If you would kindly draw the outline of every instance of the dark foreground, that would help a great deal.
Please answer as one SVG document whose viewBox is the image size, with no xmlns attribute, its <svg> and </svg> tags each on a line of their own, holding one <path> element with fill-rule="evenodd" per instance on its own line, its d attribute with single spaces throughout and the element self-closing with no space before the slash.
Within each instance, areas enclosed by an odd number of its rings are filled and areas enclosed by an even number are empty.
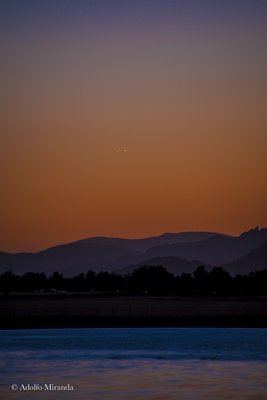
<svg viewBox="0 0 267 400">
<path fill-rule="evenodd" d="M 0 300 L 0 329 L 21 328 L 57 328 L 80 327 L 267 327 L 267 298 L 214 299 L 140 296 L 136 297 L 122 296 L 109 297 L 81 296 L 58 296 L 54 295 L 46 296 L 20 296 L 5 297 Z"/>
</svg>

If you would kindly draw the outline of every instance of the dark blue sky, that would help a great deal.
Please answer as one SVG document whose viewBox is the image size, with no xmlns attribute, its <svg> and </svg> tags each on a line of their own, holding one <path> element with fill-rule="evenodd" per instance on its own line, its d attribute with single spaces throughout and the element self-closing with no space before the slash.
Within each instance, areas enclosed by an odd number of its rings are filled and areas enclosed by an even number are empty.
<svg viewBox="0 0 267 400">
<path fill-rule="evenodd" d="M 129 1 L 121 0 L 49 0 L 0 0 L 0 17 L 1 23 L 10 24 L 30 24 L 37 20 L 45 20 L 49 19 L 60 24 L 65 18 L 69 19 L 100 18 L 109 18 L 113 19 L 122 18 L 167 18 L 172 17 L 181 18 L 191 16 L 198 18 L 210 20 L 223 19 L 221 20 L 247 18 L 253 19 L 255 18 L 264 20 L 267 16 L 267 2 L 264 0 L 200 0 L 141 0 Z"/>
</svg>

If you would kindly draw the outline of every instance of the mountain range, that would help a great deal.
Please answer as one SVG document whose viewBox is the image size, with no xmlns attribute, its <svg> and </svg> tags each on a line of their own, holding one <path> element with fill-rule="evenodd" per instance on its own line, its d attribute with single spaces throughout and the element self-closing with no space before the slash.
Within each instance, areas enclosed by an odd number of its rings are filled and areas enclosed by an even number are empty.
<svg viewBox="0 0 267 400">
<path fill-rule="evenodd" d="M 238 236 L 232 236 L 214 232 L 192 232 L 166 233 L 158 236 L 141 239 L 130 239 L 103 237 L 94 237 L 56 246 L 34 253 L 15 253 L 0 252 L 0 273 L 11 269 L 14 273 L 37 272 L 43 272 L 47 274 L 57 271 L 62 273 L 66 276 L 71 276 L 91 270 L 98 271 L 112 271 L 124 274 L 142 265 L 162 265 L 175 275 L 185 272 L 192 272 L 198 265 L 204 265 L 209 269 L 215 266 L 221 266 L 232 274 L 244 274 L 258 269 L 267 268 L 267 228 L 260 228 L 256 227 Z"/>
</svg>

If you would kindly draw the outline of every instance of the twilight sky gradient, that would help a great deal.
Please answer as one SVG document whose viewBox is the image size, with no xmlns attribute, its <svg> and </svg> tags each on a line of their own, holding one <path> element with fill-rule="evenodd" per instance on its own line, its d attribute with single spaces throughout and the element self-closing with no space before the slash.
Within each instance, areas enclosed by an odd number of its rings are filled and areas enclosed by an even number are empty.
<svg viewBox="0 0 267 400">
<path fill-rule="evenodd" d="M 0 213 L 0 250 L 11 251 L 37 250 L 54 244 L 96 235 L 140 237 L 173 231 L 194 230 L 213 230 L 236 234 L 255 225 L 267 226 L 267 2 L 263 0 L 134 0 L 46 0 L 0 0 L 0 85 L 0 121 L 1 126 L 0 165 L 1 204 Z"/>
</svg>

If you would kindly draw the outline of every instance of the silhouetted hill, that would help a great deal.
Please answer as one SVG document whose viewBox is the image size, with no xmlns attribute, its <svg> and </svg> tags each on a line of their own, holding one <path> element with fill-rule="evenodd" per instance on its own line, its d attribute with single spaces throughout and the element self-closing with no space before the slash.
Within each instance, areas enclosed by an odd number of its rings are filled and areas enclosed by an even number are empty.
<svg viewBox="0 0 267 400">
<path fill-rule="evenodd" d="M 196 267 L 195 260 L 199 260 L 197 265 L 223 266 L 243 257 L 267 241 L 267 229 L 255 228 L 236 237 L 211 232 L 188 232 L 163 234 L 159 236 L 141 239 L 128 239 L 101 237 L 90 238 L 67 244 L 52 247 L 36 253 L 21 253 L 13 254 L 0 252 L 0 273 L 12 269 L 14 273 L 35 272 L 44 272 L 48 274 L 57 271 L 69 276 L 90 270 L 99 271 L 103 270 L 110 271 L 153 263 L 162 264 L 172 272 L 176 274 L 182 272 L 190 272 Z M 258 269 L 257 260 L 250 260 L 251 265 Z"/>
<path fill-rule="evenodd" d="M 259 228 L 257 225 L 257 227 L 248 231 L 243 232 L 239 237 L 244 243 L 249 243 L 250 245 L 254 244 L 256 245 L 259 243 L 265 243 L 263 242 L 267 241 L 267 228 Z"/>
<path fill-rule="evenodd" d="M 35 258 L 35 254 L 33 253 L 18 253 L 14 254 L 2 252 L 0 252 L 0 272 L 7 271 L 7 270 L 12 269 L 13 271 L 18 273 L 23 272 L 27 272 L 31 270 L 35 270 L 36 264 Z M 23 266 L 25 266 L 25 269 L 23 269 Z M 22 266 L 22 271 L 21 269 Z"/>
<path fill-rule="evenodd" d="M 123 257 L 129 258 L 135 256 L 136 252 L 125 248 L 87 243 L 74 242 L 69 244 L 56 246 L 37 253 L 30 253 L 16 254 L 0 253 L 0 259 L 1 271 L 5 271 L 8 269 L 18 273 L 22 273 L 30 271 L 50 273 L 56 271 L 63 272 L 72 275 L 81 272 L 86 272 L 91 269 L 92 270 L 104 269 L 108 270 L 112 269 L 113 261 Z"/>
<path fill-rule="evenodd" d="M 79 241 L 79 243 L 92 243 L 102 245 L 109 245 L 119 247 L 127 248 L 138 252 L 145 251 L 151 247 L 169 244 L 188 242 L 196 242 L 204 240 L 215 236 L 230 237 L 229 235 L 220 234 L 213 232 L 181 232 L 179 233 L 165 233 L 159 236 L 143 238 L 141 239 L 127 239 L 121 238 L 99 237 L 94 237 L 86 239 Z"/>
<path fill-rule="evenodd" d="M 243 257 L 239 259 L 225 265 L 224 269 L 228 270 L 232 275 L 241 274 L 246 274 L 252 271 L 259 270 L 267 268 L 267 241 L 259 247 L 253 250 Z"/>
<path fill-rule="evenodd" d="M 125 275 L 132 272 L 136 269 L 142 266 L 162 266 L 164 267 L 175 276 L 179 275 L 185 272 L 188 273 L 192 273 L 198 266 L 203 265 L 198 261 L 193 261 L 191 262 L 181 258 L 177 257 L 158 257 L 160 258 L 149 259 L 135 265 L 116 270 L 116 273 L 123 275 Z M 206 265 L 206 269 L 210 269 Z"/>
<path fill-rule="evenodd" d="M 171 256 L 184 258 L 189 261 L 198 260 L 205 264 L 216 265 L 223 265 L 237 259 L 241 258 L 254 248 L 258 247 L 267 240 L 267 229 L 260 229 L 256 228 L 242 234 L 238 237 L 229 237 L 220 235 L 214 236 L 200 242 L 196 242 L 180 243 L 158 246 L 153 247 L 147 250 L 145 254 L 145 258 L 166 257 Z"/>
<path fill-rule="evenodd" d="M 167 233 L 159 236 L 140 239 L 129 239 L 102 237 L 94 237 L 52 247 L 36 253 L 19 253 L 13 254 L 0 252 L 0 273 L 10 269 L 17 273 L 22 273 L 32 271 L 50 273 L 56 271 L 63 272 L 67 275 L 73 275 L 80 272 L 85 272 L 90 269 L 96 271 L 105 270 L 109 271 L 113 269 L 135 264 L 143 260 L 143 251 L 147 250 L 151 245 L 181 242 L 188 240 L 193 241 L 199 241 L 219 234 L 211 232 L 183 232 L 179 233 Z"/>
</svg>

